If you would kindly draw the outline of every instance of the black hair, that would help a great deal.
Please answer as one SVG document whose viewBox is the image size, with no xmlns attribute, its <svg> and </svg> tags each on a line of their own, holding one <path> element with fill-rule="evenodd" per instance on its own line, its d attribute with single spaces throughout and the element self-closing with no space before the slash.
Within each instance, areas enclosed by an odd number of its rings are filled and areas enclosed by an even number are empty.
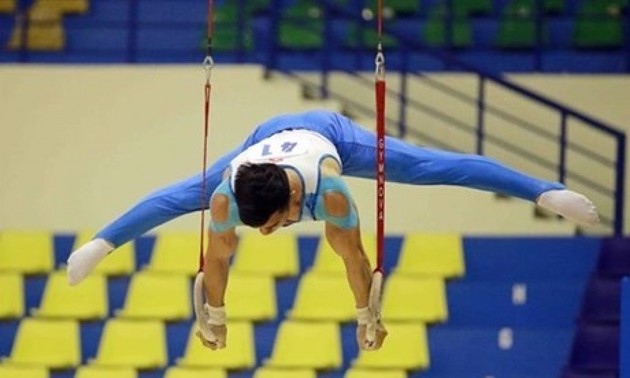
<svg viewBox="0 0 630 378">
<path fill-rule="evenodd" d="M 237 170 L 234 185 L 235 197 L 239 214 L 240 220 L 245 224 L 252 227 L 259 227 L 265 224 L 273 213 L 277 211 L 282 211 L 288 208 L 290 193 L 288 178 L 283 169 L 275 164 L 269 163 L 254 164 L 250 163 L 242 164 Z"/>
</svg>

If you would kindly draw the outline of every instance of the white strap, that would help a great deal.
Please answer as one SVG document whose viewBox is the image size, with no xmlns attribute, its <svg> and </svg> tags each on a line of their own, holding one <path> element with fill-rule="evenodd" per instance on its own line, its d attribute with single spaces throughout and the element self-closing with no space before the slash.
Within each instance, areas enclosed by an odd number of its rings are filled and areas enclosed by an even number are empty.
<svg viewBox="0 0 630 378">
<path fill-rule="evenodd" d="M 358 325 L 367 325 L 370 321 L 371 316 L 370 312 L 369 307 L 364 307 L 362 308 L 357 308 L 357 321 Z"/>
<path fill-rule="evenodd" d="M 206 311 L 208 314 L 208 325 L 219 326 L 225 325 L 226 321 L 226 314 L 224 306 L 218 307 L 214 307 L 206 303 L 204 306 Z"/>
</svg>

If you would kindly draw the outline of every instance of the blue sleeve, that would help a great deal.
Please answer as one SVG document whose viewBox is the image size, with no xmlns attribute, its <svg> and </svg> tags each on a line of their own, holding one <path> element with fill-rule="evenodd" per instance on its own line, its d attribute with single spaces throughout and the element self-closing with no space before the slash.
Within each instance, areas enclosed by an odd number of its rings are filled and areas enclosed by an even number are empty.
<svg viewBox="0 0 630 378">
<path fill-rule="evenodd" d="M 229 200 L 229 211 L 228 218 L 225 222 L 219 223 L 215 222 L 211 217 L 209 224 L 209 228 L 213 231 L 219 233 L 224 232 L 231 228 L 242 225 L 238 212 L 236 201 L 229 184 L 229 179 L 225 179 L 216 189 L 212 196 L 213 197 L 217 194 L 221 194 L 227 196 Z"/>
<path fill-rule="evenodd" d="M 358 215 L 348 187 L 344 181 L 339 177 L 331 176 L 332 177 L 323 176 L 319 184 L 318 195 L 316 200 L 315 211 L 315 215 L 318 220 L 324 220 L 333 224 L 343 229 L 350 229 L 356 227 L 358 224 Z M 329 214 L 324 203 L 324 195 L 328 192 L 337 192 L 344 195 L 349 205 L 349 212 L 344 216 L 339 217 Z"/>
</svg>

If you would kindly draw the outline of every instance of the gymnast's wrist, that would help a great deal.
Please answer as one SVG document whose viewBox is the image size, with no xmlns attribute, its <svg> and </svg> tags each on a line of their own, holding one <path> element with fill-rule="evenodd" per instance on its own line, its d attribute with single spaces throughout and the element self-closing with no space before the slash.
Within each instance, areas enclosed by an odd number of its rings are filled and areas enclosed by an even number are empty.
<svg viewBox="0 0 630 378">
<path fill-rule="evenodd" d="M 360 308 L 356 308 L 357 314 L 357 324 L 360 325 L 367 325 L 370 321 L 371 317 L 371 313 L 368 306 Z"/>
<path fill-rule="evenodd" d="M 204 306 L 208 315 L 208 324 L 214 326 L 221 326 L 225 325 L 226 321 L 226 315 L 225 306 L 217 307 L 212 306 L 206 303 Z"/>
</svg>

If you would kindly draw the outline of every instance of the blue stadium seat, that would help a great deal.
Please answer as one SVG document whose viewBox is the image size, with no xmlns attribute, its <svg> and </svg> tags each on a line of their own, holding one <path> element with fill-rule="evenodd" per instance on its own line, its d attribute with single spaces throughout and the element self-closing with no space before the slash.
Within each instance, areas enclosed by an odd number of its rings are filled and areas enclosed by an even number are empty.
<svg viewBox="0 0 630 378">
<path fill-rule="evenodd" d="M 545 54 L 543 63 L 545 72 L 551 72 L 564 73 L 568 72 L 577 73 L 595 73 L 599 72 L 614 73 L 622 73 L 626 72 L 626 67 L 624 61 L 625 53 L 617 51 L 597 52 L 599 51 L 579 52 L 572 50 L 552 50 Z"/>
<path fill-rule="evenodd" d="M 548 48 L 553 49 L 557 49 L 570 48 L 572 42 L 571 38 L 573 27 L 573 19 L 569 17 L 549 17 L 547 22 L 548 32 Z"/>
<path fill-rule="evenodd" d="M 116 314 L 118 310 L 120 310 L 124 307 L 127 294 L 131 278 L 127 276 L 121 277 L 112 277 L 108 278 L 107 288 L 109 309 L 110 309 L 110 315 Z"/>
<path fill-rule="evenodd" d="M 9 39 L 12 31 L 14 27 L 15 17 L 11 15 L 0 14 L 0 45 L 5 46 Z"/>
<path fill-rule="evenodd" d="M 466 280 L 473 280 L 513 282 L 535 280 L 586 280 L 594 269 L 600 242 L 599 238 L 526 237 L 525 237 L 466 237 L 464 241 L 465 260 L 467 264 Z"/>
<path fill-rule="evenodd" d="M 489 48 L 495 46 L 495 37 L 497 34 L 499 27 L 499 21 L 495 18 L 481 18 L 479 19 L 473 19 L 471 24 L 473 37 L 472 38 L 474 42 L 474 46 L 481 48 Z"/>
<path fill-rule="evenodd" d="M 429 342 L 431 354 L 431 365 L 430 370 L 435 373 L 435 377 L 483 377 L 492 376 L 499 377 L 503 376 L 508 377 L 522 376 L 535 377 L 555 377 L 566 360 L 567 351 L 571 342 L 572 328 L 543 328 L 535 329 L 513 328 L 511 332 L 511 343 L 504 341 L 503 348 L 499 347 L 498 341 L 500 331 L 499 327 L 491 328 L 437 326 L 429 328 Z"/>
<path fill-rule="evenodd" d="M 88 12 L 80 16 L 70 16 L 64 18 L 64 27 L 72 29 L 82 27 L 102 28 L 107 26 L 108 32 L 126 26 L 129 19 L 130 12 L 129 11 L 130 3 L 126 0 L 91 0 Z"/>
<path fill-rule="evenodd" d="M 504 283 L 490 282 L 471 282 L 465 280 L 452 282 L 447 285 L 447 295 L 449 306 L 449 317 L 448 324 L 452 326 L 493 326 L 498 325 L 532 327 L 571 327 L 577 315 L 581 300 L 583 285 L 580 281 L 558 282 L 540 282 L 532 281 L 523 283 L 509 282 Z M 520 291 L 525 294 L 524 301 L 519 302 L 513 291 Z M 515 288 L 514 285 L 524 285 Z"/>
<path fill-rule="evenodd" d="M 162 26 L 158 24 L 154 27 L 146 27 L 139 30 L 138 37 L 138 48 L 142 51 L 184 51 L 188 50 L 199 51 L 201 57 L 201 51 L 198 47 L 199 37 L 199 28 L 194 26 L 190 26 L 168 28 L 168 26 Z"/>
<path fill-rule="evenodd" d="M 576 370 L 566 367 L 568 368 L 563 369 L 562 374 L 561 372 L 560 378 L 618 378 L 617 374 L 613 372 L 602 372 L 584 371 Z"/>
<path fill-rule="evenodd" d="M 600 253 L 598 261 L 597 270 L 601 275 L 620 278 L 619 277 L 630 274 L 630 238 L 613 238 L 603 238 L 601 245 Z"/>
<path fill-rule="evenodd" d="M 619 349 L 620 345 L 619 324 L 593 323 L 583 322 L 578 325 L 573 342 L 568 365 L 572 368 L 592 371 L 611 372 L 615 372 L 619 366 Z"/>
<path fill-rule="evenodd" d="M 139 22 L 146 23 L 152 23 L 156 24 L 165 23 L 165 24 L 182 22 L 189 23 L 205 23 L 208 11 L 207 6 L 207 2 L 199 1 L 188 1 L 158 0 L 141 0 L 139 4 L 138 14 L 139 18 Z"/>
<path fill-rule="evenodd" d="M 19 320 L 0 320 L 0 358 L 3 358 L 9 356 L 13 345 L 19 324 Z"/>
<path fill-rule="evenodd" d="M 70 51 L 87 50 L 92 51 L 92 54 L 98 54 L 99 51 L 108 52 L 127 51 L 128 34 L 126 30 L 118 28 L 114 28 L 106 32 L 97 24 L 90 26 L 67 26 L 66 48 Z"/>
<path fill-rule="evenodd" d="M 613 322 L 618 322 L 620 318 L 621 285 L 619 279 L 615 278 L 605 278 L 593 276 L 587 284 L 584 293 L 581 310 L 581 318 L 588 321 Z"/>
</svg>

